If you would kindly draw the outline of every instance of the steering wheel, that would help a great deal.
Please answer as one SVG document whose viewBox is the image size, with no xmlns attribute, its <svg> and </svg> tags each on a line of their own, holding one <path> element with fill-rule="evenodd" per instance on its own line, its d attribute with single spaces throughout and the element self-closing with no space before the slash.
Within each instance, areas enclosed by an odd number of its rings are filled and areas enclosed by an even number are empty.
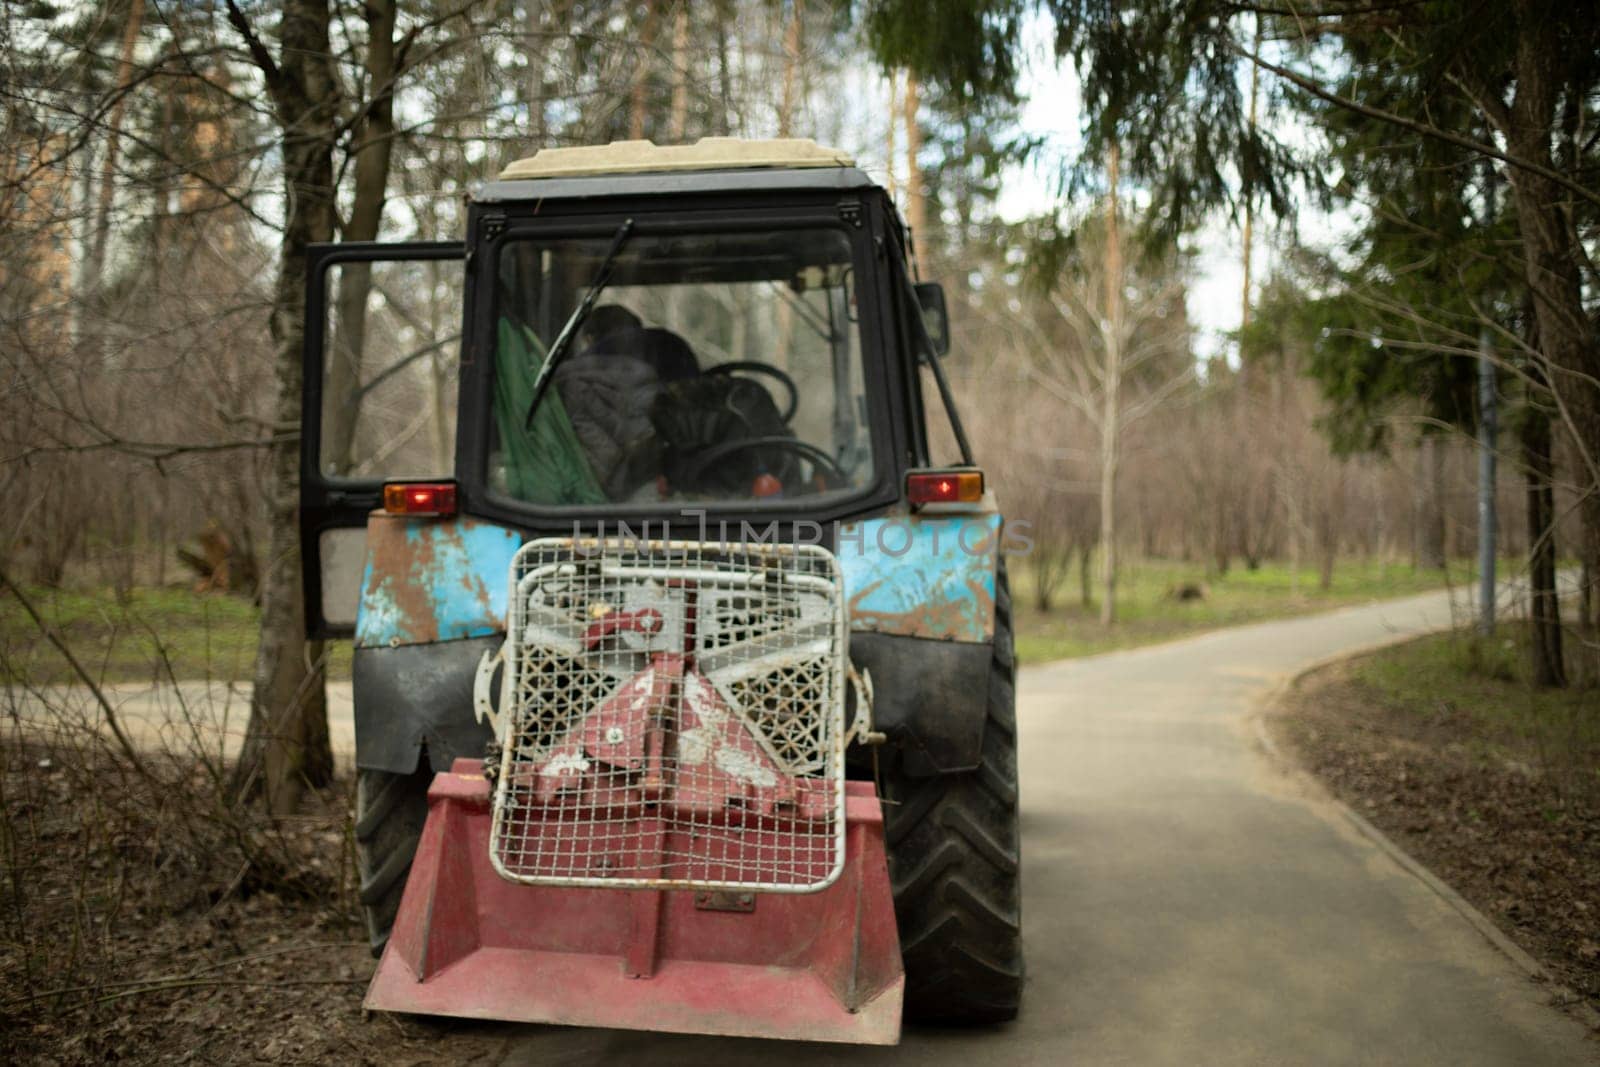
<svg viewBox="0 0 1600 1067">
<path fill-rule="evenodd" d="M 780 417 L 786 425 L 797 410 L 799 399 L 798 387 L 792 377 L 775 366 L 757 361 L 735 361 L 716 365 L 703 371 L 702 376 L 742 372 L 770 376 L 783 385 L 788 395 L 787 406 L 783 409 Z"/>
<path fill-rule="evenodd" d="M 791 437 L 774 435 L 753 437 L 722 443 L 703 452 L 687 465 L 684 473 L 686 481 L 695 482 L 706 467 L 729 456 L 757 448 L 776 448 L 794 453 L 809 461 L 818 472 L 822 473 L 830 484 L 848 485 L 849 477 L 829 454 L 817 446 Z"/>
</svg>

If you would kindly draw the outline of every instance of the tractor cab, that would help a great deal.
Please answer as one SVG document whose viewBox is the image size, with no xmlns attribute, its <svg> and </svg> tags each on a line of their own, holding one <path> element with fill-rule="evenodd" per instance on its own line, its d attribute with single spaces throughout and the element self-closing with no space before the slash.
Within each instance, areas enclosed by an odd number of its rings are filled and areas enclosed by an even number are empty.
<svg viewBox="0 0 1600 1067">
<path fill-rule="evenodd" d="M 757 142 L 709 138 L 689 147 L 656 147 L 645 142 L 547 151 L 510 166 L 470 201 L 467 243 L 336 244 L 316 249 L 308 301 L 306 410 L 322 413 L 306 430 L 303 487 L 308 616 L 315 634 L 348 633 L 355 622 L 363 531 L 387 484 L 453 482 L 460 512 L 526 529 L 565 531 L 619 522 L 669 532 L 689 519 L 783 527 L 881 510 L 900 498 L 905 472 L 929 462 L 914 332 L 926 300 L 934 337 L 944 336 L 938 286 L 909 282 L 903 232 L 887 196 L 841 154 L 805 141 Z"/>
<path fill-rule="evenodd" d="M 339 244 L 314 248 L 308 278 L 301 509 L 307 628 L 315 636 L 353 638 L 361 897 L 380 964 L 367 1003 L 381 1009 L 546 1022 L 873 1042 L 894 1041 L 903 1009 L 953 1022 L 1010 1018 L 1021 988 L 1011 641 L 999 514 L 968 451 L 940 361 L 948 334 L 939 287 L 914 281 L 907 236 L 888 196 L 842 153 L 809 142 L 713 139 L 671 148 L 640 142 L 539 151 L 472 194 L 463 243 Z M 961 462 L 933 464 L 928 419 L 948 419 Z"/>
</svg>

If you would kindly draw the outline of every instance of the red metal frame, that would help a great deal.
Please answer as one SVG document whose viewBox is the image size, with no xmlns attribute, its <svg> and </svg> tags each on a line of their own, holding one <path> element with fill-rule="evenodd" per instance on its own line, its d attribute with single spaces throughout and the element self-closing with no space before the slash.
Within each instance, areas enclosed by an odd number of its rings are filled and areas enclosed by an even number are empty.
<svg viewBox="0 0 1600 1067">
<path fill-rule="evenodd" d="M 522 885 L 497 876 L 489 862 L 490 791 L 478 761 L 458 760 L 450 773 L 437 776 L 429 793 L 430 811 L 390 940 L 367 994 L 366 1007 L 380 1010 L 555 1024 L 875 1044 L 897 1043 L 904 981 L 883 842 L 881 810 L 870 783 L 847 782 L 845 871 L 828 889 L 810 894 L 755 894 L 753 910 L 708 908 L 703 894 L 686 891 L 583 889 Z"/>
</svg>

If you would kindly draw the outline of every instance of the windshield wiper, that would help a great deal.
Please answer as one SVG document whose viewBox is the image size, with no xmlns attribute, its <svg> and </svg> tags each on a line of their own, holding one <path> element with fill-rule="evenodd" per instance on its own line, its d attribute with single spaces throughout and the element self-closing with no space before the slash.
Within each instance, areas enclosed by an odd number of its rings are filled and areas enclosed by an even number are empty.
<svg viewBox="0 0 1600 1067">
<path fill-rule="evenodd" d="M 525 430 L 531 429 L 534 415 L 543 396 L 548 389 L 554 369 L 565 355 L 576 333 L 591 312 L 599 295 L 608 283 L 614 262 L 634 226 L 634 219 L 628 218 L 618 228 L 589 288 L 550 348 L 535 380 L 525 419 Z"/>
</svg>

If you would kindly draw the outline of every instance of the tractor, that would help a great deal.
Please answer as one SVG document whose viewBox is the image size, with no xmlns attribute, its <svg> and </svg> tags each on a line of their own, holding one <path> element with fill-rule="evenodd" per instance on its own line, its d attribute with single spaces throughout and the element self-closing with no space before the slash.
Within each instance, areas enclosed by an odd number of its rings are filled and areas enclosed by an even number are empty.
<svg viewBox="0 0 1600 1067">
<path fill-rule="evenodd" d="M 918 279 L 910 237 L 889 196 L 844 154 L 808 140 L 709 139 L 668 147 L 641 141 L 542 150 L 471 193 L 464 241 L 317 245 L 308 257 L 300 514 L 308 633 L 352 640 L 360 898 L 378 965 L 365 1002 L 376 1010 L 604 1027 L 884 1044 L 898 1041 L 902 1016 L 948 1024 L 996 1023 L 1016 1016 L 1023 983 L 1013 645 L 1004 524 L 958 419 L 944 365 L 950 331 L 941 287 Z"/>
</svg>

